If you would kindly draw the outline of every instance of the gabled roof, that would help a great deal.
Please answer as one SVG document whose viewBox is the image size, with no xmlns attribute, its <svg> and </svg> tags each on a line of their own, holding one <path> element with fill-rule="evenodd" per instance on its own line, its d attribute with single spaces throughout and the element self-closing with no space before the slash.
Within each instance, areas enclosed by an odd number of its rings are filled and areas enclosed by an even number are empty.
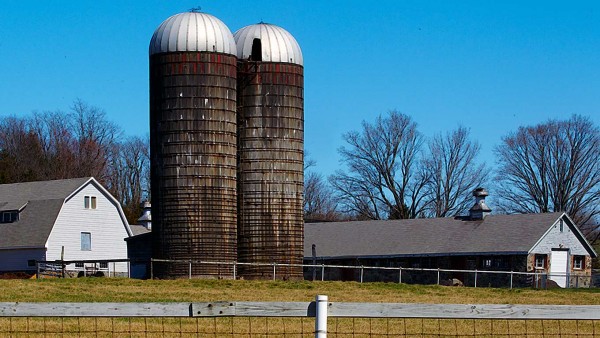
<svg viewBox="0 0 600 338">
<path fill-rule="evenodd" d="M 107 194 L 116 204 L 123 221 L 129 234 L 131 233 L 121 208 L 117 201 L 92 177 L 8 184 L 0 184 L 0 212 L 20 210 L 18 221 L 11 223 L 0 223 L 0 249 L 15 248 L 40 248 L 44 247 L 64 202 L 76 193 L 88 183 L 92 183 L 101 191 Z"/>
<path fill-rule="evenodd" d="M 481 220 L 473 221 L 457 218 L 446 218 L 370 221 L 337 222 L 329 223 L 305 223 L 304 257 L 312 257 L 311 244 L 316 244 L 317 257 L 328 258 L 358 258 L 392 256 L 399 257 L 434 255 L 501 254 L 526 254 L 546 232 L 565 213 L 545 213 L 537 214 L 490 215 Z M 594 257 L 596 255 L 587 242 L 583 244 Z"/>
<path fill-rule="evenodd" d="M 53 227 L 57 217 L 63 205 L 64 199 L 51 199 L 47 200 L 38 200 L 30 201 L 19 215 L 19 221 L 11 223 L 0 223 L 0 249 L 5 248 L 43 248 Z"/>
<path fill-rule="evenodd" d="M 85 177 L 79 178 L 59 180 L 42 181 L 7 184 L 0 184 L 0 211 L 20 210 L 26 205 L 28 201 L 39 200 L 65 199 L 78 188 L 92 178 Z"/>
</svg>

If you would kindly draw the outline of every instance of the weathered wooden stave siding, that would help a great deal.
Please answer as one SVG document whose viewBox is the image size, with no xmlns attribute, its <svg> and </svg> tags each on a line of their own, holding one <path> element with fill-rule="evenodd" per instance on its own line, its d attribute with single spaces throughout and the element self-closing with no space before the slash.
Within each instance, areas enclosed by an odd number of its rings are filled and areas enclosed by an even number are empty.
<svg viewBox="0 0 600 338">
<path fill-rule="evenodd" d="M 303 215 L 302 211 L 303 175 L 303 66 L 289 64 L 253 62 L 240 62 L 238 77 L 238 206 L 238 257 L 240 262 L 301 264 L 303 253 Z M 265 278 L 272 278 L 272 268 L 268 266 L 260 267 L 241 266 L 240 275 L 246 279 Z M 293 267 L 277 267 L 277 278 L 282 279 L 302 278 L 302 269 Z"/>
<path fill-rule="evenodd" d="M 219 261 L 232 262 L 236 260 L 237 242 L 236 154 L 237 150 L 236 91 L 237 82 L 236 57 L 229 55 L 214 53 L 183 52 L 152 55 L 150 62 L 150 86 L 153 230 L 153 241 L 154 257 L 163 259 Z M 198 277 L 232 277 L 232 267 L 194 264 L 192 268 L 192 275 Z M 156 273 L 158 277 L 166 278 L 188 276 L 188 266 L 184 264 L 158 264 Z"/>
</svg>

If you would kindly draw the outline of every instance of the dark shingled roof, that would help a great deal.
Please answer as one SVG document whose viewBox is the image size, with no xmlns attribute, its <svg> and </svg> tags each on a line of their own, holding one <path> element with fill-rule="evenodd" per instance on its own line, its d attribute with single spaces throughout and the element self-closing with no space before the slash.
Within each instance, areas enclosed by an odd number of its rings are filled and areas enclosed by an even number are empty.
<svg viewBox="0 0 600 338">
<path fill-rule="evenodd" d="M 152 232 L 149 230 L 145 227 L 142 225 L 136 224 L 129 225 L 132 232 L 132 236 L 135 236 L 148 233 Z"/>
<path fill-rule="evenodd" d="M 0 211 L 22 210 L 19 215 L 19 221 L 11 223 L 0 223 L 0 248 L 29 247 L 44 247 L 55 221 L 66 198 L 91 178 L 82 178 L 9 184 L 0 185 Z"/>
<path fill-rule="evenodd" d="M 540 214 L 490 215 L 483 220 L 471 221 L 458 218 L 445 218 L 398 220 L 337 222 L 329 223 L 305 223 L 304 257 L 312 257 L 311 246 L 316 243 L 317 257 L 334 258 L 396 256 L 436 255 L 484 253 L 527 253 L 553 224 L 558 220 L 562 213 L 546 213 Z"/>
</svg>

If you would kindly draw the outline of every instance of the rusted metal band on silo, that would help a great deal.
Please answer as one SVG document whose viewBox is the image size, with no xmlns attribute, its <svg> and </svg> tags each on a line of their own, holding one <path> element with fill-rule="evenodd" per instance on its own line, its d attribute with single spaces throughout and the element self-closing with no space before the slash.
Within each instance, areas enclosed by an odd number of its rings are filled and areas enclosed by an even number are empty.
<svg viewBox="0 0 600 338">
<path fill-rule="evenodd" d="M 240 262 L 283 263 L 301 264 L 303 255 L 303 218 L 302 205 L 303 183 L 303 113 L 303 66 L 293 64 L 243 61 L 239 63 L 238 74 L 238 221 L 238 257 Z M 246 278 L 272 278 L 273 268 L 267 267 L 240 267 L 240 275 Z M 278 267 L 276 277 L 280 279 L 302 278 L 302 268 Z"/>
<path fill-rule="evenodd" d="M 154 257 L 158 258 L 178 260 L 234 262 L 237 258 L 237 208 L 236 157 L 237 149 L 236 94 L 237 80 L 236 57 L 226 54 L 203 52 L 177 52 L 152 55 L 150 59 L 150 95 L 152 202 Z M 192 264 L 192 275 L 199 277 L 233 277 L 232 266 L 221 266 Z M 189 276 L 189 264 L 162 264 L 156 266 L 155 272 L 158 277 Z"/>
</svg>

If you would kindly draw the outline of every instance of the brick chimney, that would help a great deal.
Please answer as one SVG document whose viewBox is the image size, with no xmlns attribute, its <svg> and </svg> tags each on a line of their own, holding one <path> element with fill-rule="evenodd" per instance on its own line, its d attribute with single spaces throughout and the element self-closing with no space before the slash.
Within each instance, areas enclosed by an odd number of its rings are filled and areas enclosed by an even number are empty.
<svg viewBox="0 0 600 338">
<path fill-rule="evenodd" d="M 485 198 L 489 195 L 487 191 L 481 187 L 479 187 L 473 190 L 473 195 L 476 200 L 474 205 L 469 211 L 469 216 L 471 220 L 483 220 L 486 216 L 490 214 L 492 210 L 487 206 L 485 202 Z"/>
</svg>

